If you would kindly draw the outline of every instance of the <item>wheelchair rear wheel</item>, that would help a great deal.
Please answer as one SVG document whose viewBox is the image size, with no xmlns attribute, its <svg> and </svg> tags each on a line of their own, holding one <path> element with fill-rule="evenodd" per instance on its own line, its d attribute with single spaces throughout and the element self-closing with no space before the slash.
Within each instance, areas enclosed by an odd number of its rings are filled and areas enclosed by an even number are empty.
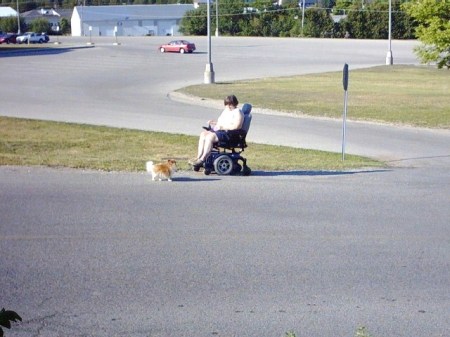
<svg viewBox="0 0 450 337">
<path fill-rule="evenodd" d="M 226 175 L 230 174 L 233 169 L 233 161 L 229 156 L 225 155 L 220 156 L 214 160 L 214 168 L 217 174 L 222 175 Z"/>
</svg>

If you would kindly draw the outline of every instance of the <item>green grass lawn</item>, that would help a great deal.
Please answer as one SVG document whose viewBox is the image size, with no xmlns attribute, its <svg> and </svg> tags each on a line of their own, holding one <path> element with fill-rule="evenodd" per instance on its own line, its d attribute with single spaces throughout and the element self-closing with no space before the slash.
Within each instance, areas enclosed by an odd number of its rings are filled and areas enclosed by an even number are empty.
<svg viewBox="0 0 450 337">
<path fill-rule="evenodd" d="M 84 125 L 0 117 L 0 165 L 40 165 L 54 167 L 63 167 L 95 169 L 109 171 L 143 171 L 147 160 L 161 161 L 171 158 L 177 159 L 179 170 L 186 170 L 191 169 L 186 161 L 196 155 L 198 137 L 192 136 Z M 383 163 L 357 156 L 346 155 L 346 159 L 343 163 L 340 154 L 320 151 L 316 151 L 277 146 L 273 146 L 250 143 L 244 154 L 248 160 L 248 164 L 252 170 L 345 170 L 366 167 L 382 167 Z"/>
<path fill-rule="evenodd" d="M 373 68 L 349 71 L 348 102 L 348 119 L 390 123 L 435 128 L 450 128 L 450 71 L 433 67 L 421 66 L 381 66 Z M 235 93 L 241 102 L 250 102 L 256 107 L 288 112 L 293 114 L 337 118 L 341 118 L 344 104 L 344 92 L 342 82 L 342 72 L 333 72 L 329 73 L 242 81 L 230 83 L 218 83 L 214 85 L 208 85 L 204 84 L 187 87 L 178 91 L 200 97 L 220 100 L 229 93 Z"/>
</svg>

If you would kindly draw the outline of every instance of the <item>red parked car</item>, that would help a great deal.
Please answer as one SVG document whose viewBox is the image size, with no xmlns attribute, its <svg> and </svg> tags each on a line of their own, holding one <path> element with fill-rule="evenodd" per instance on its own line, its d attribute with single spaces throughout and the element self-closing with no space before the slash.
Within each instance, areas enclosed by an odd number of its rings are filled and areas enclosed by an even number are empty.
<svg viewBox="0 0 450 337">
<path fill-rule="evenodd" d="M 19 35 L 17 34 L 12 33 L 8 33 L 4 35 L 1 35 L 0 38 L 0 44 L 5 43 L 9 44 L 10 43 L 16 43 L 16 37 Z"/>
<path fill-rule="evenodd" d="M 167 44 L 164 44 L 159 47 L 160 53 L 169 52 L 187 53 L 191 53 L 196 50 L 195 44 L 189 42 L 185 40 L 174 40 Z"/>
</svg>

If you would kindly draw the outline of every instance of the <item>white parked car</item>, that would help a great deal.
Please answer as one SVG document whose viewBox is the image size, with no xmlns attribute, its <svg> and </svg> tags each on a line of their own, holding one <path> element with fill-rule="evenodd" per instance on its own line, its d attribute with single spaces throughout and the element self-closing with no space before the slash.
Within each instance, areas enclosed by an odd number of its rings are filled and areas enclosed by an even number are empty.
<svg viewBox="0 0 450 337">
<path fill-rule="evenodd" d="M 42 43 L 47 42 L 45 37 L 44 35 L 32 32 L 28 32 L 16 38 L 17 43 Z"/>
</svg>

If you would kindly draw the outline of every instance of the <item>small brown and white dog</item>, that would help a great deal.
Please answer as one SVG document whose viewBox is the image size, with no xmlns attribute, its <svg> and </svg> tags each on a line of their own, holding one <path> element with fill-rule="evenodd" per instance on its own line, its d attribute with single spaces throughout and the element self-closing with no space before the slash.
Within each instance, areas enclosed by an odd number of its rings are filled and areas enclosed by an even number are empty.
<svg viewBox="0 0 450 337">
<path fill-rule="evenodd" d="M 166 161 L 168 162 L 155 164 L 154 165 L 153 161 L 148 161 L 146 164 L 146 168 L 147 172 L 151 173 L 153 182 L 157 179 L 160 181 L 164 179 L 167 179 L 167 181 L 172 181 L 172 176 L 173 172 L 176 172 L 176 161 L 172 159 L 170 159 Z"/>
</svg>

